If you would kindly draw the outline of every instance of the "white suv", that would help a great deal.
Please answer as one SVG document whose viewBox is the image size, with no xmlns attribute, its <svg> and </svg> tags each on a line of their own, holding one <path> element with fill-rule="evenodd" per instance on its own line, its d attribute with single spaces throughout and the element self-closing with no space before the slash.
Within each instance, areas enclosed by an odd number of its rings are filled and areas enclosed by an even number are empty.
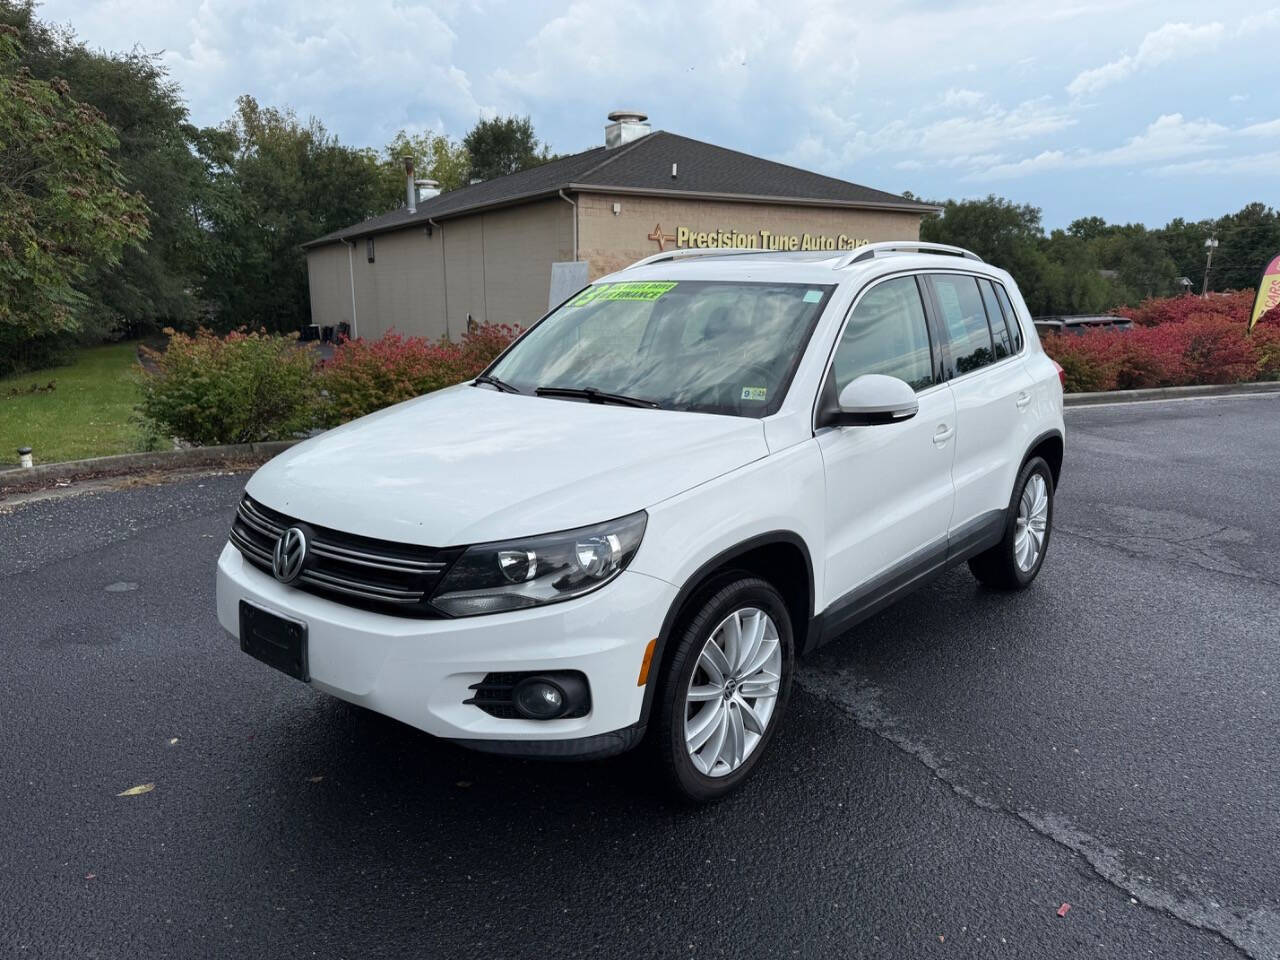
<svg viewBox="0 0 1280 960">
<path fill-rule="evenodd" d="M 683 250 L 656 255 L 583 289 L 528 330 L 476 380 L 406 402 L 301 443 L 252 476 L 217 567 L 218 619 L 247 653 L 320 690 L 477 749 L 520 756 L 599 757 L 648 742 L 674 786 L 692 799 L 714 799 L 740 784 L 760 761 L 785 711 L 797 656 L 816 648 L 949 566 L 963 561 L 990 587 L 1023 589 L 1035 578 L 1045 557 L 1064 445 L 1060 370 L 1043 352 L 1023 301 L 1010 275 L 957 248 L 886 242 L 843 254 Z"/>
</svg>

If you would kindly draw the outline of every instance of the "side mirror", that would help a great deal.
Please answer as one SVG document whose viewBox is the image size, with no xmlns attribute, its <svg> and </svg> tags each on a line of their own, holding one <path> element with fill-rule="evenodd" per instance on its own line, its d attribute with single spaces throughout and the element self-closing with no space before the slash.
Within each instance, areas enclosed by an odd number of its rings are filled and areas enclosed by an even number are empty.
<svg viewBox="0 0 1280 960">
<path fill-rule="evenodd" d="M 914 389 L 904 381 L 891 375 L 867 374 L 857 377 L 840 392 L 837 408 L 828 418 L 829 423 L 840 426 L 892 424 L 912 418 L 917 414 L 919 406 Z"/>
</svg>

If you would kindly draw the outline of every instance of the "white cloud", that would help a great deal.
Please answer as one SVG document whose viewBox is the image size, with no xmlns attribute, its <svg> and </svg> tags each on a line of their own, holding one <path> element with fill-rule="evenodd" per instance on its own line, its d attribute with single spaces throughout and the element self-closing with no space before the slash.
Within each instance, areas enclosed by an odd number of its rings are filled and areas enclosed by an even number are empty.
<svg viewBox="0 0 1280 960">
<path fill-rule="evenodd" d="M 1280 136 L 1280 119 L 1275 119 L 1270 121 L 1255 123 L 1245 127 L 1239 132 L 1247 136 Z"/>
<path fill-rule="evenodd" d="M 1271 177 L 1280 167 L 1280 151 L 1268 153 L 1210 158 L 1165 165 L 1157 169 L 1158 173 L 1165 175 L 1176 175 L 1199 174 L 1218 176 L 1227 175 L 1256 176 Z"/>
<path fill-rule="evenodd" d="M 1056 7 L 1016 0 L 961 4 L 896 0 L 874 4 L 820 0 L 361 0 L 43 0 L 38 16 L 72 24 L 89 45 L 115 50 L 159 49 L 201 126 L 227 118 L 241 92 L 319 118 L 347 143 L 379 146 L 401 127 L 463 135 L 479 115 L 530 114 L 540 135 L 559 153 L 597 145 L 608 109 L 631 107 L 648 111 L 655 126 L 889 190 L 904 186 L 930 196 L 954 196 L 969 183 L 1016 179 L 1027 200 L 1043 205 L 1142 215 L 1129 201 L 1182 214 L 1189 198 L 1171 195 L 1160 177 L 1096 176 L 1088 192 L 1066 189 L 1060 171 L 1234 170 L 1196 193 L 1196 203 L 1267 189 L 1276 109 L 1274 49 L 1280 48 L 1280 0 L 1221 0 L 1212 7 L 1184 0 L 1069 0 Z M 1099 106 L 1091 94 L 1123 92 Z"/>
<path fill-rule="evenodd" d="M 984 102 L 986 95 L 978 91 L 960 88 L 961 89 L 952 88 L 947 91 L 942 100 L 942 105 L 951 108 L 957 107 L 966 108 L 973 108 Z"/>
<path fill-rule="evenodd" d="M 1180 114 L 1168 114 L 1160 117 L 1121 146 L 1102 150 L 1084 148 L 1068 151 L 1059 149 L 1049 150 L 1017 161 L 1000 163 L 975 170 L 966 179 L 973 180 L 1008 179 L 1067 169 L 1125 167 L 1146 168 L 1184 157 L 1225 150 L 1230 129 L 1207 120 L 1186 121 Z"/>
<path fill-rule="evenodd" d="M 1065 89 L 1073 96 L 1081 96 L 1095 93 L 1139 71 L 1149 69 L 1173 60 L 1211 52 L 1217 47 L 1225 31 L 1222 23 L 1214 22 L 1199 26 L 1183 23 L 1168 23 L 1144 36 L 1135 55 L 1125 54 L 1118 59 L 1098 67 L 1080 72 Z"/>
</svg>

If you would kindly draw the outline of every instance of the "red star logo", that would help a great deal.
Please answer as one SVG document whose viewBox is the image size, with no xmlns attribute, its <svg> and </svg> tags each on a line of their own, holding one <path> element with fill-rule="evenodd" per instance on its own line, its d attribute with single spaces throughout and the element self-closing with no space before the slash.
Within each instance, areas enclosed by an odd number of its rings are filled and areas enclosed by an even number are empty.
<svg viewBox="0 0 1280 960">
<path fill-rule="evenodd" d="M 657 243 L 660 251 L 665 251 L 665 242 L 675 243 L 677 237 L 673 234 L 667 234 L 663 233 L 660 223 L 655 225 L 654 231 L 646 238 Z"/>
</svg>

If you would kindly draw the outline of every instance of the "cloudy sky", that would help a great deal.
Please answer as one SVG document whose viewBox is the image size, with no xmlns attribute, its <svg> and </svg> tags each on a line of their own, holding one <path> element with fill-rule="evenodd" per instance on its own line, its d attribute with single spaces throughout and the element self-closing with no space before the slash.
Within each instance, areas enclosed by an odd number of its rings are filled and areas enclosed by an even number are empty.
<svg viewBox="0 0 1280 960">
<path fill-rule="evenodd" d="M 160 51 L 200 125 L 224 120 L 240 92 L 317 117 L 349 144 L 382 145 L 401 127 L 463 134 L 479 116 L 526 112 L 556 152 L 571 152 L 601 143 L 606 112 L 619 106 L 645 110 L 657 127 L 885 189 L 941 199 L 996 194 L 1042 206 L 1048 227 L 1088 214 L 1160 224 L 1175 216 L 1196 219 L 1231 211 L 1254 199 L 1276 205 L 1280 176 L 1280 5 L 1070 0 L 989 3 L 715 0 L 438 0 L 44 0 L 42 17 L 71 24 L 91 47 Z"/>
</svg>

